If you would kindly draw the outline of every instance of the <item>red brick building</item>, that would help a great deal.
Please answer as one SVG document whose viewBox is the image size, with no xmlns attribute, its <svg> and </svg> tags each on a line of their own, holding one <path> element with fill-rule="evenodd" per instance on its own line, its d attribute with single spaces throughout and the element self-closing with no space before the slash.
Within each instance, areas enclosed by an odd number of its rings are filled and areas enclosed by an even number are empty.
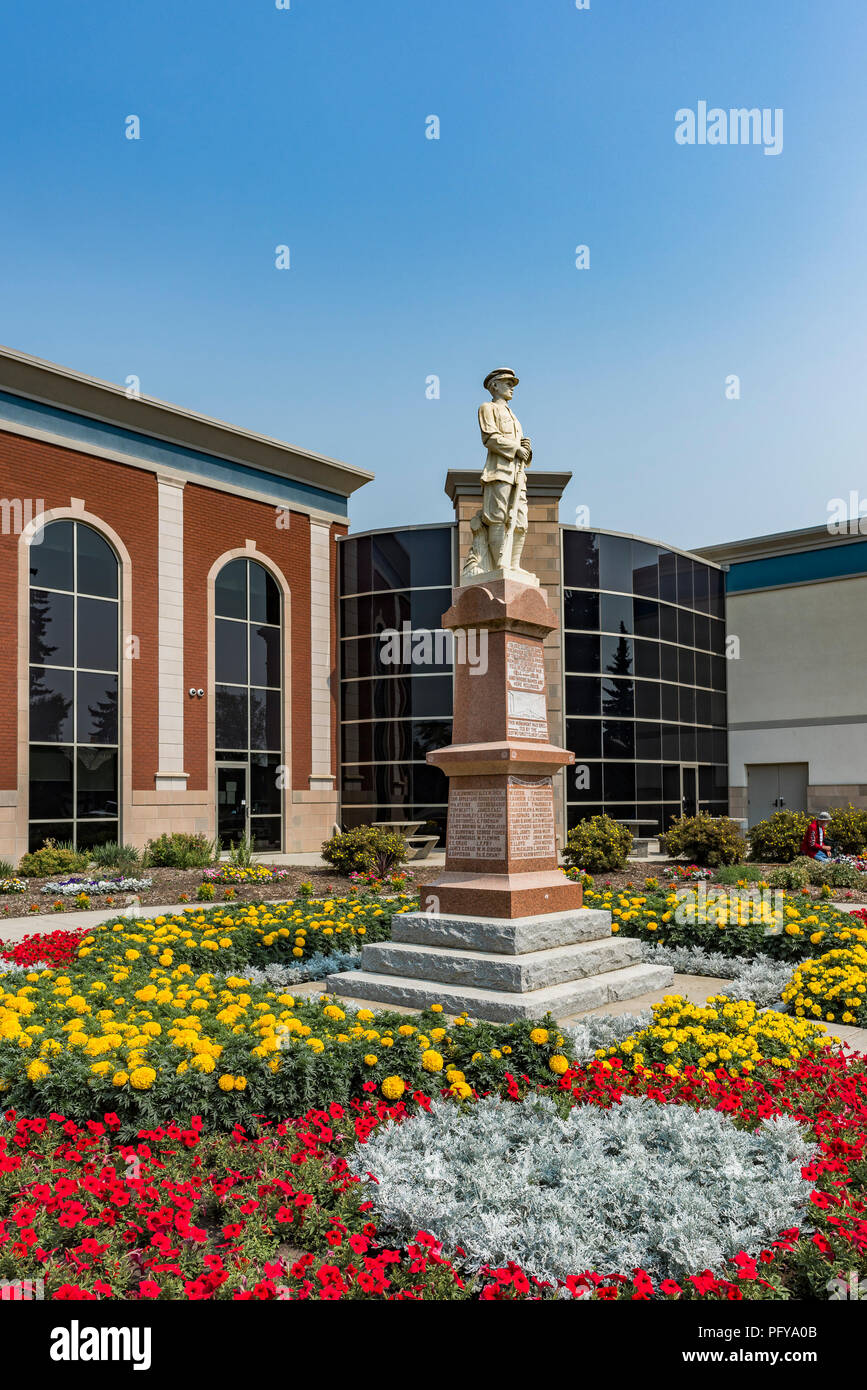
<svg viewBox="0 0 867 1390">
<path fill-rule="evenodd" d="M 340 462 L 162 403 L 7 349 L 0 349 L 0 626 L 6 655 L 0 667 L 0 857 L 13 860 L 50 837 L 86 846 L 114 839 L 139 845 L 165 830 L 199 831 L 228 843 L 247 831 L 262 850 L 302 851 L 317 848 L 337 817 L 336 538 L 347 531 L 347 498 L 373 475 Z"/>
</svg>

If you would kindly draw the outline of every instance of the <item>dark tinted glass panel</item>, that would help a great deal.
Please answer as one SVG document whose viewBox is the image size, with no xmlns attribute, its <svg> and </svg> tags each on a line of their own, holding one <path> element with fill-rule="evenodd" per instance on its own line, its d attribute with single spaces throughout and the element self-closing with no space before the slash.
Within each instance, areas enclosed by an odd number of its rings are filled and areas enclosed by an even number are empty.
<svg viewBox="0 0 867 1390">
<path fill-rule="evenodd" d="M 574 715 L 598 715 L 600 711 L 601 683 L 597 678 L 587 678 L 568 676 L 565 678 L 566 696 L 566 713 Z"/>
<path fill-rule="evenodd" d="M 661 639 L 667 642 L 676 642 L 678 633 L 677 610 L 667 605 L 659 605 L 659 634 Z"/>
<path fill-rule="evenodd" d="M 598 672 L 600 668 L 600 638 L 566 632 L 564 638 L 566 670 L 572 672 Z"/>
<path fill-rule="evenodd" d="M 338 555 L 341 593 L 346 594 L 367 593 L 373 588 L 372 579 L 371 537 L 341 539 L 338 543 Z"/>
<path fill-rule="evenodd" d="M 614 722 L 604 721 L 603 726 L 603 758 L 634 758 L 635 752 L 635 724 L 624 722 Z"/>
<path fill-rule="evenodd" d="M 688 687 L 681 687 L 679 695 L 680 715 L 681 722 L 694 722 L 696 718 L 696 710 L 695 693 L 693 689 Z"/>
<path fill-rule="evenodd" d="M 660 725 L 656 723 L 637 722 L 635 735 L 636 741 L 636 759 L 661 759 Z"/>
<path fill-rule="evenodd" d="M 217 761 L 228 762 L 242 762 L 246 761 L 248 755 L 245 750 L 229 750 L 217 749 L 215 756 Z"/>
<path fill-rule="evenodd" d="M 435 629 L 440 627 L 442 615 L 451 605 L 451 591 L 445 588 L 392 593 L 384 592 L 343 600 L 341 604 L 342 624 L 341 635 L 345 637 L 361 636 L 386 630 L 402 630 L 405 623 L 412 629 Z"/>
<path fill-rule="evenodd" d="M 91 821 L 79 821 L 77 828 L 77 844 L 79 849 L 85 849 L 111 842 L 118 842 L 118 820 L 109 820 L 95 819 Z"/>
<path fill-rule="evenodd" d="M 601 803 L 593 805 L 567 806 L 567 825 L 570 830 L 577 824 L 584 820 L 588 820 L 595 816 L 602 814 L 602 805 Z"/>
<path fill-rule="evenodd" d="M 692 608 L 693 604 L 693 562 L 686 557 L 678 555 L 676 559 L 677 587 L 677 603 Z"/>
<path fill-rule="evenodd" d="M 118 676 L 95 673 L 79 673 L 77 677 L 77 741 L 81 743 L 118 744 Z"/>
<path fill-rule="evenodd" d="M 711 762 L 713 758 L 713 731 L 708 728 L 698 728 L 696 732 L 696 746 L 697 760 L 701 763 Z"/>
<path fill-rule="evenodd" d="M 77 534 L 78 554 L 78 592 L 112 598 L 118 598 L 118 563 L 114 552 L 102 536 L 87 526 L 79 525 Z"/>
<path fill-rule="evenodd" d="M 117 752 L 101 749 L 79 749 L 77 753 L 77 817 L 104 816 L 118 816 L 117 782 Z"/>
<path fill-rule="evenodd" d="M 282 745 L 281 730 L 281 696 L 278 690 L 250 688 L 250 749 L 261 749 L 278 750 Z"/>
<path fill-rule="evenodd" d="M 682 645 L 695 646 L 695 623 L 693 613 L 685 610 L 678 611 L 678 640 Z"/>
<path fill-rule="evenodd" d="M 602 800 L 603 766 L 600 762 L 588 762 L 567 770 L 567 793 L 568 799 L 580 802 L 597 802 Z"/>
<path fill-rule="evenodd" d="M 73 821 L 52 823 L 30 824 L 28 845 L 31 852 L 43 847 L 49 839 L 59 842 L 71 841 L 73 837 Z"/>
<path fill-rule="evenodd" d="M 566 586 L 595 589 L 599 588 L 599 538 L 594 532 L 580 531 L 563 531 L 564 582 Z"/>
<path fill-rule="evenodd" d="M 260 565 L 251 561 L 249 577 L 250 601 L 250 621 L 257 623 L 280 624 L 280 593 L 276 580 Z"/>
<path fill-rule="evenodd" d="M 446 746 L 451 741 L 452 727 L 451 721 L 437 720 L 422 722 L 417 722 L 412 725 L 412 758 L 416 760 L 425 758 L 427 752 Z"/>
<path fill-rule="evenodd" d="M 709 654 L 705 652 L 696 652 L 695 659 L 695 684 L 707 687 L 711 685 L 711 662 Z"/>
<path fill-rule="evenodd" d="M 278 772 L 281 765 L 279 754 L 253 754 L 250 759 L 250 810 L 252 815 L 280 814 L 282 793 L 278 783 Z"/>
<path fill-rule="evenodd" d="M 279 686 L 281 678 L 280 673 L 280 627 L 256 626 L 250 625 L 250 679 L 252 683 L 270 686 Z"/>
<path fill-rule="evenodd" d="M 251 816 L 250 823 L 250 835 L 254 846 L 257 851 L 279 851 L 281 847 L 281 819 L 279 815 L 271 816 Z"/>
<path fill-rule="evenodd" d="M 618 638 L 612 635 L 605 635 L 600 639 L 601 645 L 601 664 L 604 671 L 613 675 L 631 675 L 633 671 L 633 644 L 632 639 L 622 635 Z"/>
<path fill-rule="evenodd" d="M 248 701 L 247 690 L 217 684 L 215 691 L 215 741 L 218 748 L 229 749 L 246 748 L 250 746 L 248 742 Z"/>
<path fill-rule="evenodd" d="M 632 599 L 626 595 L 610 594 L 603 593 L 601 597 L 601 628 L 608 632 L 618 633 L 622 632 L 631 633 L 633 629 L 633 622 Z"/>
<path fill-rule="evenodd" d="M 714 688 L 720 691 L 725 691 L 726 687 L 726 657 L 712 657 L 711 663 L 712 679 L 712 683 Z"/>
<path fill-rule="evenodd" d="M 721 729 L 713 731 L 713 760 L 717 763 L 724 763 L 727 758 L 727 733 L 725 729 Z"/>
<path fill-rule="evenodd" d="M 695 696 L 696 722 L 701 724 L 710 725 L 712 722 L 712 701 L 710 691 L 699 690 Z"/>
<path fill-rule="evenodd" d="M 655 639 L 659 634 L 659 605 L 651 600 L 636 598 L 633 603 L 634 615 L 634 630 L 636 635 Z"/>
<path fill-rule="evenodd" d="M 405 683 L 409 690 L 408 704 L 414 716 L 422 718 L 441 716 L 445 714 L 451 714 L 452 704 L 452 681 L 450 676 L 420 676 L 412 678 Z"/>
<path fill-rule="evenodd" d="M 695 675 L 695 670 L 694 653 L 690 650 L 680 648 L 678 654 L 678 663 L 679 679 L 681 683 L 686 683 L 690 684 L 694 683 Z"/>
<path fill-rule="evenodd" d="M 612 680 L 602 683 L 602 713 L 613 718 L 624 718 L 634 716 L 634 683 L 630 680 Z"/>
<path fill-rule="evenodd" d="M 423 763 L 413 763 L 412 768 L 412 796 L 417 801 L 432 802 L 447 800 L 448 792 L 448 780 L 443 772 L 437 767 Z"/>
<path fill-rule="evenodd" d="M 665 765 L 662 769 L 662 798 L 666 801 L 674 801 L 680 798 L 680 765 Z"/>
<path fill-rule="evenodd" d="M 30 597 L 30 660 L 38 664 L 69 666 L 73 665 L 73 597 L 68 594 L 59 594 L 33 588 Z"/>
<path fill-rule="evenodd" d="M 73 748 L 50 747 L 46 748 L 33 746 L 30 750 L 30 782 L 29 795 L 30 815 L 31 819 L 42 819 L 73 816 Z"/>
<path fill-rule="evenodd" d="M 72 590 L 74 570 L 73 553 L 73 524 L 70 520 L 50 523 L 40 532 L 35 533 L 42 540 L 29 546 L 29 565 L 31 582 L 35 585 L 46 588 Z"/>
<path fill-rule="evenodd" d="M 93 598 L 77 598 L 78 618 L 78 638 L 77 666 L 111 671 L 118 669 L 118 606 L 116 602 Z"/>
<path fill-rule="evenodd" d="M 712 800 L 725 801 L 728 796 L 727 766 L 699 767 L 699 783 L 700 799 L 705 800 Z"/>
<path fill-rule="evenodd" d="M 717 621 L 711 621 L 710 628 L 710 651 L 718 655 L 724 656 L 726 649 L 726 635 L 724 623 Z"/>
<path fill-rule="evenodd" d="M 710 596 L 709 601 L 709 610 L 711 615 L 722 619 L 725 615 L 725 575 L 721 570 L 707 570 Z"/>
<path fill-rule="evenodd" d="M 601 757 L 601 723 L 597 720 L 566 720 L 566 743 L 569 750 L 575 753 L 576 759 L 580 760 L 597 758 Z M 567 778 L 571 779 L 572 773 L 567 769 Z"/>
<path fill-rule="evenodd" d="M 215 583 L 215 611 L 218 616 L 241 618 L 247 618 L 247 560 L 237 559 L 224 566 L 217 576 Z"/>
<path fill-rule="evenodd" d="M 661 731 L 661 749 L 663 760 L 678 760 L 680 756 L 680 746 L 679 729 L 677 725 L 663 723 L 660 727 Z"/>
<path fill-rule="evenodd" d="M 635 651 L 635 671 L 638 676 L 654 678 L 658 677 L 660 673 L 660 651 L 659 646 L 656 642 L 645 640 L 635 641 L 634 647 Z"/>
<path fill-rule="evenodd" d="M 662 796 L 662 766 L 657 763 L 640 763 L 636 763 L 636 797 L 639 802 L 646 802 L 659 801 Z"/>
<path fill-rule="evenodd" d="M 660 657 L 660 675 L 663 680 L 676 682 L 679 678 L 679 671 L 678 648 L 662 643 L 659 649 Z"/>
<path fill-rule="evenodd" d="M 386 589 L 443 586 L 451 583 L 452 527 L 438 529 L 385 533 L 371 537 L 372 585 L 373 589 Z"/>
<path fill-rule="evenodd" d="M 652 598 L 658 595 L 658 547 L 638 541 L 632 541 L 631 546 L 633 574 L 633 593 Z"/>
<path fill-rule="evenodd" d="M 696 609 L 703 613 L 707 613 L 708 609 L 709 584 L 707 567 L 695 563 L 693 576 L 694 598 L 694 604 Z"/>
<path fill-rule="evenodd" d="M 635 697 L 635 713 L 638 718 L 649 719 L 658 719 L 660 715 L 660 686 L 652 681 L 641 680 L 636 682 Z"/>
<path fill-rule="evenodd" d="M 599 587 L 604 590 L 615 590 L 629 593 L 632 589 L 632 564 L 631 543 L 630 539 L 609 535 L 600 535 L 600 580 Z"/>
<path fill-rule="evenodd" d="M 248 681 L 247 666 L 247 642 L 248 626 L 246 622 L 235 622 L 218 618 L 215 623 L 215 675 L 218 682 L 244 684 Z"/>
<path fill-rule="evenodd" d="M 30 673 L 30 740 L 34 742 L 70 742 L 73 738 L 73 672 L 69 670 L 33 667 Z"/>
<path fill-rule="evenodd" d="M 615 801 L 626 801 L 633 802 L 635 798 L 635 768 L 633 764 L 605 763 L 603 767 L 603 780 L 604 798 L 606 802 Z"/>
<path fill-rule="evenodd" d="M 677 720 L 679 716 L 679 708 L 678 689 L 676 685 L 662 684 L 660 688 L 661 709 L 660 713 L 662 720 Z"/>
<path fill-rule="evenodd" d="M 725 725 L 727 722 L 726 703 L 726 698 L 723 692 L 716 691 L 712 693 L 711 702 L 711 723 L 715 725 Z"/>
<path fill-rule="evenodd" d="M 694 618 L 695 628 L 695 646 L 705 651 L 710 649 L 710 621 L 708 617 L 697 613 Z"/>
<path fill-rule="evenodd" d="M 696 760 L 696 738 L 695 729 L 681 724 L 680 729 L 680 756 L 682 761 L 689 762 Z"/>
<path fill-rule="evenodd" d="M 598 630 L 600 626 L 600 602 L 598 593 L 594 593 L 577 590 L 566 590 L 564 597 L 564 609 L 565 627 L 580 630 Z"/>
<path fill-rule="evenodd" d="M 661 553 L 659 561 L 659 598 L 668 603 L 676 603 L 677 597 L 676 557 L 669 553 Z"/>
</svg>

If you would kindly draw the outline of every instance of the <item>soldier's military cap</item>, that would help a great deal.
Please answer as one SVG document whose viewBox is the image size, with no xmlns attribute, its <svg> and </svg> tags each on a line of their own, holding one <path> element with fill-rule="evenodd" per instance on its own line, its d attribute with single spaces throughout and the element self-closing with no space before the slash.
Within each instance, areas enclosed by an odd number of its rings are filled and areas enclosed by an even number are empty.
<svg viewBox="0 0 867 1390">
<path fill-rule="evenodd" d="M 488 373 L 484 380 L 483 385 L 484 389 L 489 389 L 491 382 L 497 379 L 508 378 L 513 384 L 518 385 L 519 379 L 512 369 L 503 367 L 495 369 Z"/>
</svg>

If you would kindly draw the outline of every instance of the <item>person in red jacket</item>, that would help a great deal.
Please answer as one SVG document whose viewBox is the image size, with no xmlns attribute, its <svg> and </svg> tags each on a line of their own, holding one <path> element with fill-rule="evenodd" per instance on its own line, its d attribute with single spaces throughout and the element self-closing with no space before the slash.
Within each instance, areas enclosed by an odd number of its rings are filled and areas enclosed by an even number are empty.
<svg viewBox="0 0 867 1390">
<path fill-rule="evenodd" d="M 830 849 L 825 838 L 825 833 L 832 816 L 825 810 L 816 818 L 811 821 L 803 838 L 800 850 L 801 855 L 805 855 L 818 860 L 826 860 L 830 858 Z"/>
</svg>

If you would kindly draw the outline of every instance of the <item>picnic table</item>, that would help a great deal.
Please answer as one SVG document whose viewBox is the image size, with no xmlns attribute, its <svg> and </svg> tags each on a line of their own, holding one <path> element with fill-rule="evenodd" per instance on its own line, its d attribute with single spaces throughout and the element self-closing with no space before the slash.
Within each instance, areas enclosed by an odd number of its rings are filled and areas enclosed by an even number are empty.
<svg viewBox="0 0 867 1390">
<path fill-rule="evenodd" d="M 420 828 L 425 822 L 421 820 L 390 820 L 372 822 L 374 827 L 394 831 L 404 838 L 410 850 L 409 859 L 425 859 L 439 840 L 439 835 L 425 835 L 420 833 Z"/>
</svg>

